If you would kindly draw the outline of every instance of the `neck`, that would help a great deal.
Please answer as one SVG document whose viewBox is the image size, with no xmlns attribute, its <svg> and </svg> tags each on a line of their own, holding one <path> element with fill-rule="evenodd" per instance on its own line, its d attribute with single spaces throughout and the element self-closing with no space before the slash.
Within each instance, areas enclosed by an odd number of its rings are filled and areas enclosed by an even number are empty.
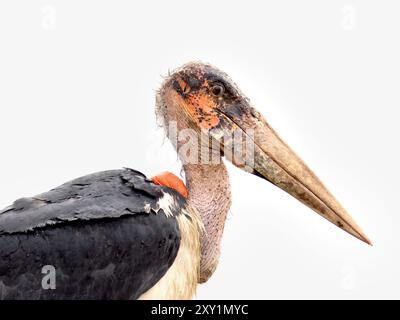
<svg viewBox="0 0 400 320">
<path fill-rule="evenodd" d="M 231 204 L 231 197 L 229 179 L 225 165 L 221 160 L 219 164 L 187 164 L 183 166 L 185 173 L 187 187 L 189 191 L 189 195 L 188 200 L 189 204 L 196 208 L 199 213 L 205 228 L 205 232 L 201 235 L 201 252 L 200 275 L 200 282 L 206 282 L 216 269 L 219 260 L 221 240 L 228 211 Z"/>
</svg>

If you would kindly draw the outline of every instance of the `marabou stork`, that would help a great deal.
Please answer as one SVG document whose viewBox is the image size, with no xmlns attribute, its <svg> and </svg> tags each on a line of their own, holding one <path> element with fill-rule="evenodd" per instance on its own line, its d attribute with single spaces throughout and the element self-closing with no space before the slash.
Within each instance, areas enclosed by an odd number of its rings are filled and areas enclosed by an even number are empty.
<svg viewBox="0 0 400 320">
<path fill-rule="evenodd" d="M 208 64 L 191 62 L 176 70 L 166 78 L 156 96 L 156 114 L 177 151 L 182 162 L 187 186 L 177 177 L 170 173 L 164 173 L 150 179 L 140 172 L 130 169 L 104 171 L 79 178 L 35 197 L 19 199 L 0 212 L 0 299 L 188 299 L 195 295 L 197 285 L 208 280 L 215 270 L 219 261 L 221 239 L 227 214 L 231 204 L 230 185 L 227 170 L 220 157 L 224 156 L 235 165 L 276 185 L 331 222 L 366 243 L 371 243 L 360 228 L 314 174 L 275 132 L 234 83 L 225 73 Z M 50 289 L 42 287 L 42 268 L 46 265 L 54 266 L 57 287 Z M 235 132 L 241 134 L 238 140 L 232 136 Z M 171 127 L 176 129 L 175 138 Z"/>
</svg>

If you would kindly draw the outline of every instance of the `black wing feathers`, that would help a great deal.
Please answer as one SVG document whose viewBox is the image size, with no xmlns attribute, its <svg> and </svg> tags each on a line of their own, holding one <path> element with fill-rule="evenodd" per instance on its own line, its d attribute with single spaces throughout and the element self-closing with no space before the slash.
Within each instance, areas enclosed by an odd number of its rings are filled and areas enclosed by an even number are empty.
<svg viewBox="0 0 400 320">
<path fill-rule="evenodd" d="M 25 198 L 18 200 L 11 206 L 0 212 L 0 299 L 122 299 L 137 298 L 151 287 L 164 275 L 175 259 L 180 244 L 180 232 L 174 215 L 180 214 L 179 206 L 185 206 L 185 200 L 174 191 L 152 184 L 142 173 L 129 169 L 96 173 L 74 180 L 50 191 L 32 198 Z M 44 275 L 41 272 L 44 265 L 53 265 L 56 271 L 56 290 L 42 290 L 41 282 Z M 176 201 L 177 206 L 171 209 L 173 217 L 167 217 L 157 202 L 168 192 Z"/>
</svg>

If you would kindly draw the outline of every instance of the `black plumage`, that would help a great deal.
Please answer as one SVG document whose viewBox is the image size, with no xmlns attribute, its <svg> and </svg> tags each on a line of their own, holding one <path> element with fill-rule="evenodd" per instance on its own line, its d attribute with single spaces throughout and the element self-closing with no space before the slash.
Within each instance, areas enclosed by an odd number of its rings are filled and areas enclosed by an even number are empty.
<svg viewBox="0 0 400 320">
<path fill-rule="evenodd" d="M 74 180 L 50 191 L 34 197 L 17 200 L 14 204 L 0 212 L 0 299 L 135 299 L 154 285 L 164 275 L 175 259 L 180 243 L 180 234 L 178 224 L 175 218 L 186 204 L 185 199 L 172 189 L 156 185 L 139 172 L 129 169 L 122 169 L 97 173 Z M 46 265 L 53 265 L 56 271 L 56 289 L 42 289 L 42 267 Z M 160 199 L 166 195 L 172 197 L 168 208 L 160 208 Z"/>
</svg>

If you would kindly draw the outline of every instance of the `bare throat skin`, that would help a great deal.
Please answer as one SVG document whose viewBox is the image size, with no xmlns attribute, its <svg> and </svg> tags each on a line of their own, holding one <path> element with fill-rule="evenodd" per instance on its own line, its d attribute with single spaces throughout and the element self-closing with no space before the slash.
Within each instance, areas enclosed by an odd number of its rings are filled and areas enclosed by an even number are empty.
<svg viewBox="0 0 400 320">
<path fill-rule="evenodd" d="M 186 177 L 186 182 L 189 193 L 188 201 L 190 206 L 196 208 L 204 227 L 204 231 L 201 235 L 200 244 L 201 249 L 200 272 L 199 282 L 202 283 L 207 281 L 214 272 L 218 264 L 220 253 L 220 247 L 226 218 L 231 205 L 231 193 L 228 172 L 222 160 L 217 164 L 188 164 L 183 166 Z"/>
</svg>

